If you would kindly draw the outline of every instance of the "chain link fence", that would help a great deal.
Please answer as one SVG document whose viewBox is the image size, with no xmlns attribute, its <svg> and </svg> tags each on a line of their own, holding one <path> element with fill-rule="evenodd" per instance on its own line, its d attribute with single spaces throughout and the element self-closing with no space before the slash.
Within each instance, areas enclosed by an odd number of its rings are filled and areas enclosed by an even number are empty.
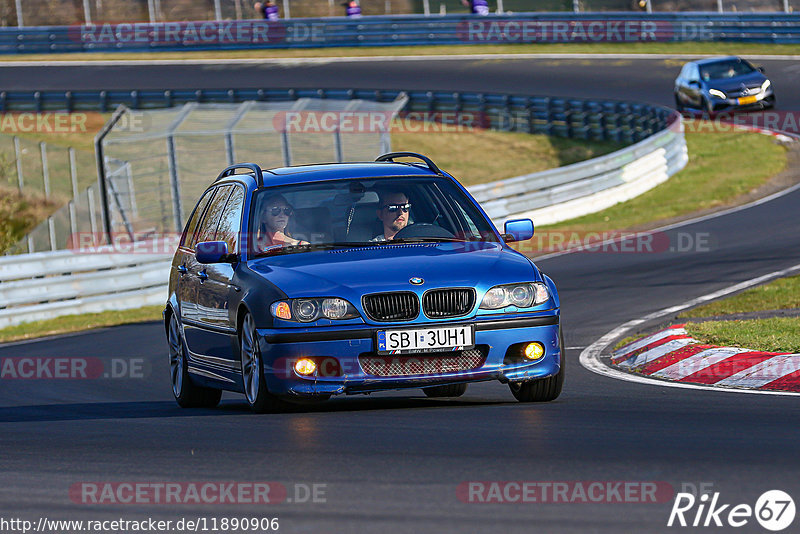
<svg viewBox="0 0 800 534">
<path fill-rule="evenodd" d="M 236 162 L 254 161 L 266 168 L 326 161 L 372 161 L 377 155 L 390 151 L 390 122 L 408 102 L 408 96 L 400 95 L 392 102 L 376 102 L 356 99 L 347 101 L 304 98 L 286 102 L 245 102 L 238 104 L 211 104 L 189 103 L 181 107 L 144 111 L 126 109 L 114 117 L 115 124 L 101 142 L 107 211 L 103 206 L 104 196 L 98 185 L 95 154 L 38 143 L 23 138 L 7 136 L 0 137 L 0 153 L 14 154 L 17 173 L 6 173 L 6 187 L 15 187 L 26 193 L 40 195 L 59 201 L 64 205 L 7 252 L 13 254 L 102 245 L 107 231 L 139 240 L 180 232 L 197 199 L 223 168 Z M 377 129 L 373 122 L 343 128 L 343 121 L 376 116 L 383 119 Z"/>
</svg>

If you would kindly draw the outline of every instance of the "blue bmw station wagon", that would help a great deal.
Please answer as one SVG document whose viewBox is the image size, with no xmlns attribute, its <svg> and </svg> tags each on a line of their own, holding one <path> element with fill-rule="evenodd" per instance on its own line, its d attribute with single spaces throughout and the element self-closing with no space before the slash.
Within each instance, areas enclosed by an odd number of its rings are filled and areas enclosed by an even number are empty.
<svg viewBox="0 0 800 534">
<path fill-rule="evenodd" d="M 468 382 L 495 380 L 508 384 L 514 396 L 521 402 L 552 401 L 561 393 L 565 368 L 558 293 L 552 280 L 506 243 L 531 239 L 534 224 L 528 219 L 507 221 L 500 235 L 482 209 L 459 182 L 426 157 L 415 153 L 390 153 L 370 163 L 319 164 L 263 170 L 255 164 L 238 164 L 224 170 L 199 200 L 187 222 L 171 268 L 168 299 L 164 314 L 173 392 L 181 407 L 213 407 L 219 403 L 222 390 L 243 393 L 254 412 L 281 411 L 293 403 L 325 400 L 334 395 L 366 393 L 392 389 L 419 388 L 429 397 L 456 397 L 465 393 Z"/>
</svg>

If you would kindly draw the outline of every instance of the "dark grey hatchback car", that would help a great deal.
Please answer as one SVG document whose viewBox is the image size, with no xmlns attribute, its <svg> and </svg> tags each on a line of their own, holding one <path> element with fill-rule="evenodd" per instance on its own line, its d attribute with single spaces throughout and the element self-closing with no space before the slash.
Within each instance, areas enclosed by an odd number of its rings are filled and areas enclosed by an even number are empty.
<svg viewBox="0 0 800 534">
<path fill-rule="evenodd" d="M 709 58 L 686 63 L 675 81 L 674 96 L 678 111 L 693 109 L 711 114 L 723 111 L 730 111 L 742 109 L 762 109 L 774 107 L 776 102 L 775 96 L 771 81 L 765 76 L 763 67 L 756 67 L 742 58 L 730 56 Z"/>
</svg>

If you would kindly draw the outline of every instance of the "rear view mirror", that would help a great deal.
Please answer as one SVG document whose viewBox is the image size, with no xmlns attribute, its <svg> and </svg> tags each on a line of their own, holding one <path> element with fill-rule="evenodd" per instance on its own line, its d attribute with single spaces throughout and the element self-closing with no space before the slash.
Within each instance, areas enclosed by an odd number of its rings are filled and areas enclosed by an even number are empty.
<svg viewBox="0 0 800 534">
<path fill-rule="evenodd" d="M 229 254 L 227 244 L 225 241 L 208 241 L 199 243 L 196 246 L 195 256 L 198 262 L 202 264 L 206 264 L 221 263 L 229 261 Z"/>
<path fill-rule="evenodd" d="M 529 219 L 518 219 L 514 220 L 505 221 L 504 228 L 504 235 L 503 237 L 506 242 L 526 241 L 532 238 L 534 234 L 534 223 Z"/>
</svg>

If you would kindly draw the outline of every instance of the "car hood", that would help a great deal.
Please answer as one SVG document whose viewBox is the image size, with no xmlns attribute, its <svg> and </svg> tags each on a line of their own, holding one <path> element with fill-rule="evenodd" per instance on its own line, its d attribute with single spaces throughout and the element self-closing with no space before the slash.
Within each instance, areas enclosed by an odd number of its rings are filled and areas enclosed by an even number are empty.
<svg viewBox="0 0 800 534">
<path fill-rule="evenodd" d="M 291 297 L 338 296 L 359 300 L 361 295 L 374 292 L 404 290 L 425 290 L 438 287 L 475 287 L 479 292 L 497 284 L 541 280 L 539 272 L 526 257 L 496 243 L 436 243 L 388 245 L 307 252 L 264 257 L 249 263 L 250 268 Z M 410 278 L 421 278 L 424 283 L 415 285 L 410 282 Z"/>
<path fill-rule="evenodd" d="M 726 92 L 732 92 L 740 90 L 742 85 L 744 85 L 749 88 L 759 86 L 767 79 L 765 75 L 759 72 L 754 72 L 749 74 L 726 79 L 713 80 L 709 80 L 706 84 L 708 88 L 714 88 Z"/>
</svg>

